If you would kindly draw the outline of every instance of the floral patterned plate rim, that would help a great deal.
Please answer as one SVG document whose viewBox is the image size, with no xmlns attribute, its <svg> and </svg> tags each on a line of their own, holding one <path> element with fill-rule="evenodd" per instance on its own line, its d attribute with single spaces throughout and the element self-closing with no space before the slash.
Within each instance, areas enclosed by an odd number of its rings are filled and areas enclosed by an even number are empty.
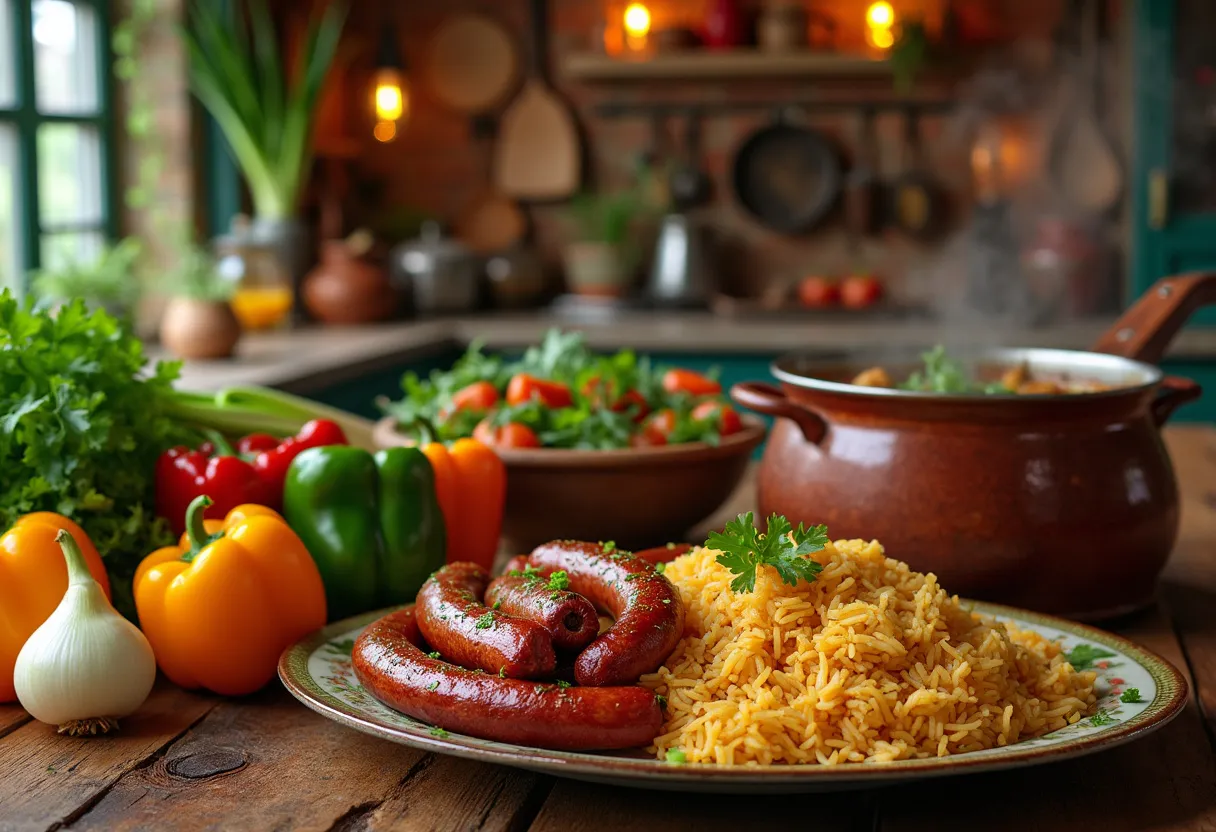
<svg viewBox="0 0 1216 832">
<path fill-rule="evenodd" d="M 564 752 L 502 743 L 441 731 L 382 705 L 360 686 L 351 669 L 350 650 L 357 635 L 368 624 L 391 610 L 380 610 L 333 623 L 287 649 L 279 662 L 279 676 L 289 691 L 310 709 L 357 730 L 424 750 L 586 780 L 677 791 L 788 792 L 864 788 L 890 781 L 987 771 L 1038 764 L 1099 751 L 1137 739 L 1167 723 L 1181 711 L 1188 697 L 1186 679 L 1166 660 L 1124 638 L 1092 627 L 1043 614 L 988 603 L 970 602 L 975 611 L 1031 629 L 1073 651 L 1080 646 L 1087 662 L 1098 674 L 1099 707 L 1093 715 L 1058 731 L 1003 747 L 940 758 L 916 759 L 877 764 L 741 766 L 679 765 L 658 761 L 641 749 L 635 752 Z"/>
</svg>

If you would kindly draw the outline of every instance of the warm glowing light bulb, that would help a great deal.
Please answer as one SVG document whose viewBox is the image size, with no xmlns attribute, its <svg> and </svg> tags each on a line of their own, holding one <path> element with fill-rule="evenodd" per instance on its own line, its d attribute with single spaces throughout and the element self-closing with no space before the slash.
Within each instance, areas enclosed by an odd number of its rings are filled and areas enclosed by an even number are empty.
<svg viewBox="0 0 1216 832">
<path fill-rule="evenodd" d="M 374 104 L 375 114 L 378 121 L 395 121 L 401 118 L 405 111 L 406 105 L 405 93 L 399 71 L 389 68 L 384 68 L 377 71 L 374 87 Z"/>
<path fill-rule="evenodd" d="M 894 10 L 890 3 L 883 1 L 871 3 L 866 12 L 866 20 L 869 27 L 877 29 L 889 29 L 893 24 L 895 19 Z"/>
<path fill-rule="evenodd" d="M 625 32 L 631 38 L 643 38 L 648 34 L 651 24 L 651 13 L 643 3 L 632 3 L 625 9 L 623 20 Z"/>
</svg>

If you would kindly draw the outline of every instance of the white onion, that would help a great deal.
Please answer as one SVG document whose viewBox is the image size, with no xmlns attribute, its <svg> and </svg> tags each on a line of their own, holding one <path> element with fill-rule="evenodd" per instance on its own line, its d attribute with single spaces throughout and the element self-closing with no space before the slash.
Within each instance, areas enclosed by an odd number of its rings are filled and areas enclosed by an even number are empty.
<svg viewBox="0 0 1216 832">
<path fill-rule="evenodd" d="M 68 532 L 60 531 L 57 538 L 67 562 L 69 585 L 62 601 L 49 618 L 29 637 L 15 661 L 14 684 L 19 702 L 35 719 L 58 726 L 60 733 L 81 734 L 105 733 L 118 727 L 118 719 L 136 711 L 146 700 L 155 681 L 156 667 L 153 651 L 141 631 L 116 612 L 91 574 L 77 544 Z"/>
</svg>

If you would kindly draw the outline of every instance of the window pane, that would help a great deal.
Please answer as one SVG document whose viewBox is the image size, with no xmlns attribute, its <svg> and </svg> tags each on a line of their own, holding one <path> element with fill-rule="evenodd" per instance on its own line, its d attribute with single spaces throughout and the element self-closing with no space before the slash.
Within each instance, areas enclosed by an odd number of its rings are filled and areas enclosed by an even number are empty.
<svg viewBox="0 0 1216 832">
<path fill-rule="evenodd" d="M 45 124 L 38 127 L 37 144 L 40 218 L 44 229 L 53 230 L 56 225 L 102 224 L 100 145 L 97 129 L 89 126 L 76 124 Z"/>
<path fill-rule="evenodd" d="M 42 268 L 52 270 L 73 264 L 91 265 L 96 262 L 103 249 L 105 236 L 99 231 L 75 233 L 49 234 L 43 235 L 41 248 Z"/>
<path fill-rule="evenodd" d="M 16 128 L 0 122 L 0 288 L 10 288 L 17 292 L 22 288 L 21 269 L 22 258 L 18 217 L 16 213 L 19 207 L 18 198 L 18 154 Z"/>
<path fill-rule="evenodd" d="M 90 7 L 63 0 L 32 0 L 32 23 L 35 54 L 35 94 L 38 111 L 50 114 L 70 114 L 93 113 L 98 109 L 98 65 L 96 43 L 98 35 L 95 14 Z"/>
<path fill-rule="evenodd" d="M 0 108 L 10 108 L 16 105 L 16 50 L 13 38 L 13 24 L 15 13 L 14 0 L 0 0 Z"/>
</svg>

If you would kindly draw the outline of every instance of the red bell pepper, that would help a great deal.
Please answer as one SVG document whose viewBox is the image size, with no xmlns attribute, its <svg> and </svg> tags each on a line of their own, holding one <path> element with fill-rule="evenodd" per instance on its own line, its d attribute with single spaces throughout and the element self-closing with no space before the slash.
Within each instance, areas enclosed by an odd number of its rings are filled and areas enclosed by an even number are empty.
<svg viewBox="0 0 1216 832">
<path fill-rule="evenodd" d="M 234 448 L 218 434 L 195 450 L 180 446 L 168 449 L 158 460 L 156 472 L 156 502 L 157 514 L 168 519 L 175 533 L 180 535 L 184 530 L 185 510 L 196 497 L 206 493 L 213 501 L 204 516 L 222 520 L 235 506 L 252 503 L 281 510 L 283 487 L 288 467 L 298 454 L 308 448 L 348 443 L 345 434 L 336 423 L 326 420 L 314 420 L 307 423 L 295 437 L 278 439 L 267 434 L 252 434 L 241 439 Z"/>
</svg>

